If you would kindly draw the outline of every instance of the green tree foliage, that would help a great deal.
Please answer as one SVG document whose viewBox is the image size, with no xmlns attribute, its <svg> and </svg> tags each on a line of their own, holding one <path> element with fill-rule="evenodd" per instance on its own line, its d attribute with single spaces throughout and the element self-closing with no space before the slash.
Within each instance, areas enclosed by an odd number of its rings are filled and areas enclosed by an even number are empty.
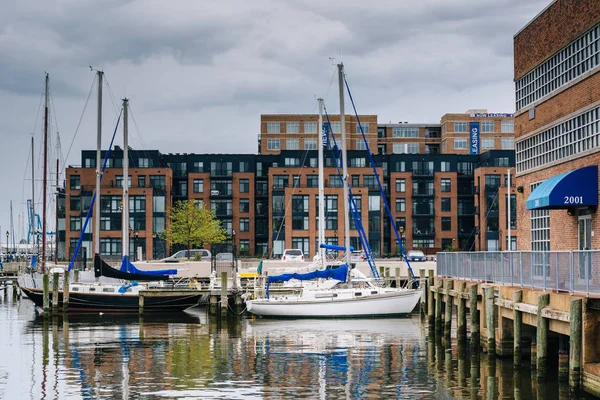
<svg viewBox="0 0 600 400">
<path fill-rule="evenodd" d="M 227 237 L 227 232 L 221 225 L 221 223 L 209 209 L 197 205 L 191 200 L 186 201 L 177 201 L 172 208 L 169 218 L 171 222 L 165 232 L 167 240 L 172 244 L 181 244 L 186 245 L 187 249 L 200 248 L 207 244 L 219 243 L 224 241 Z"/>
</svg>

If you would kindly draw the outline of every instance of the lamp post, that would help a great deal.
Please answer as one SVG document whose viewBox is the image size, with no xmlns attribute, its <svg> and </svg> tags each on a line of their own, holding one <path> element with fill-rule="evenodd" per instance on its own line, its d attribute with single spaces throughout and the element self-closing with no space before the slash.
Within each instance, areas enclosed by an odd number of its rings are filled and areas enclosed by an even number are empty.
<svg viewBox="0 0 600 400">
<path fill-rule="evenodd" d="M 8 259 L 9 251 L 9 232 L 7 229 L 6 236 L 6 253 Z"/>
<path fill-rule="evenodd" d="M 139 232 L 138 231 L 134 231 L 134 239 L 133 243 L 134 247 L 134 256 L 137 261 L 142 261 L 137 259 L 137 251 L 138 245 L 137 247 L 138 241 Z"/>
</svg>

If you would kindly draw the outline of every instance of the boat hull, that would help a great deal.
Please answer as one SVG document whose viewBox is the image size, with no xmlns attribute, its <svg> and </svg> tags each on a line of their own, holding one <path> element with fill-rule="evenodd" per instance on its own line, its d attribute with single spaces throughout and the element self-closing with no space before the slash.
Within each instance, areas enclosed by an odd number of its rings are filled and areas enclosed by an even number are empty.
<svg viewBox="0 0 600 400">
<path fill-rule="evenodd" d="M 136 294 L 127 294 L 83 293 L 69 292 L 69 311 L 97 311 L 124 312 L 139 312 L 139 302 L 140 296 Z M 184 295 L 180 294 L 169 294 L 166 291 L 164 294 L 148 296 L 144 296 L 144 312 L 164 312 L 181 311 L 199 304 L 203 296 L 201 293 L 192 293 Z M 41 289 L 34 289 L 21 287 L 22 292 L 39 307 L 43 309 L 43 293 Z M 58 306 L 62 311 L 63 303 L 63 292 L 59 290 L 59 302 Z M 52 306 L 52 296 L 50 296 L 50 303 Z"/>
<path fill-rule="evenodd" d="M 265 317 L 313 318 L 336 318 L 404 316 L 410 315 L 421 298 L 421 290 L 405 290 L 372 296 L 368 296 L 357 298 L 305 299 L 301 298 L 289 300 L 273 299 L 247 300 L 247 310 L 253 314 Z"/>
</svg>

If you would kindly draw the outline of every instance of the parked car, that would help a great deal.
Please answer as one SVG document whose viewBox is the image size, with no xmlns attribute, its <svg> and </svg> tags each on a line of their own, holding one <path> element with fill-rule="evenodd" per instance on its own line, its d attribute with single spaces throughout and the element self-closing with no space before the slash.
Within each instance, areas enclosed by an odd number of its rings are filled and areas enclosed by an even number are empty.
<svg viewBox="0 0 600 400">
<path fill-rule="evenodd" d="M 412 250 L 408 252 L 406 257 L 408 261 L 424 261 L 427 259 L 426 258 L 423 252 L 418 250 Z"/>
<path fill-rule="evenodd" d="M 353 251 L 351 254 L 351 261 L 354 262 L 361 262 L 366 260 L 366 256 L 364 252 L 365 251 L 359 250 L 361 251 Z"/>
<path fill-rule="evenodd" d="M 210 260 L 212 255 L 209 250 L 203 249 L 193 249 L 191 250 L 181 250 L 177 252 L 169 257 L 159 260 L 162 262 L 170 263 L 174 263 L 187 260 L 187 259 L 194 260 L 198 255 L 203 260 Z"/>
<path fill-rule="evenodd" d="M 303 262 L 305 259 L 303 253 L 303 251 L 299 249 L 285 249 L 282 256 L 282 261 L 287 262 Z"/>
</svg>

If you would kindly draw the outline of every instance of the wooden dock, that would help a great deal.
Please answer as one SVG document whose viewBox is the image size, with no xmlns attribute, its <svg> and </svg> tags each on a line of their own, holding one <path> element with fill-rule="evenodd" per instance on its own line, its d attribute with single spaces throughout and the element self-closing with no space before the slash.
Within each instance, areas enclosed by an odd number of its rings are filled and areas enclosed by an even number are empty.
<svg viewBox="0 0 600 400">
<path fill-rule="evenodd" d="M 449 337 L 452 327 L 454 310 L 456 310 L 456 333 L 458 341 L 466 341 L 468 329 L 472 348 L 500 357 L 512 357 L 515 367 L 519 367 L 525 358 L 529 358 L 540 380 L 547 376 L 549 359 L 558 359 L 559 380 L 568 381 L 572 389 L 582 388 L 595 396 L 600 396 L 600 342 L 598 338 L 598 322 L 600 318 L 600 299 L 512 286 L 494 285 L 490 283 L 434 277 L 430 276 L 427 283 L 426 309 L 430 328 L 438 335 Z"/>
</svg>

